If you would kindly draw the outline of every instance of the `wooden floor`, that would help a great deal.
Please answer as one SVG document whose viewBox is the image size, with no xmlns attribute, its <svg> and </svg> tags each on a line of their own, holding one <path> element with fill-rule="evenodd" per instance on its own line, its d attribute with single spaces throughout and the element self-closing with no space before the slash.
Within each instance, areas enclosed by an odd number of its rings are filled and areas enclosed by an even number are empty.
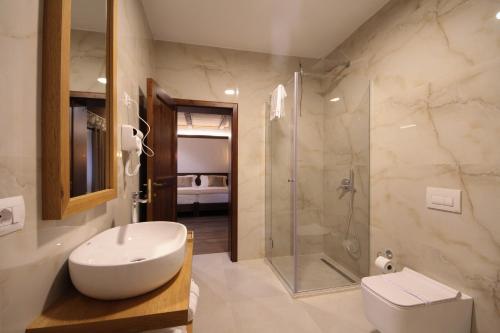
<svg viewBox="0 0 500 333">
<path fill-rule="evenodd" d="M 224 252 L 228 252 L 228 243 L 229 221 L 228 216 L 207 216 L 205 217 L 179 217 L 177 221 L 187 226 L 188 230 L 194 231 L 194 254 L 203 254 Z"/>
</svg>

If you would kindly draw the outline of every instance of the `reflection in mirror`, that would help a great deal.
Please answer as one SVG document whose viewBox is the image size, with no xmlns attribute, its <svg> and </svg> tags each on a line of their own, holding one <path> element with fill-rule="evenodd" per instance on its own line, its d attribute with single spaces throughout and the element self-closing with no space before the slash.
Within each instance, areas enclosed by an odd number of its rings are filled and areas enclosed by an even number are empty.
<svg viewBox="0 0 500 333">
<path fill-rule="evenodd" d="M 107 0 L 72 0 L 71 5 L 70 76 L 70 159 L 70 196 L 74 197 L 106 189 L 107 187 L 106 171 L 109 164 L 108 153 L 107 121 L 108 117 L 106 91 L 107 74 L 106 33 L 107 18 L 106 9 Z"/>
</svg>

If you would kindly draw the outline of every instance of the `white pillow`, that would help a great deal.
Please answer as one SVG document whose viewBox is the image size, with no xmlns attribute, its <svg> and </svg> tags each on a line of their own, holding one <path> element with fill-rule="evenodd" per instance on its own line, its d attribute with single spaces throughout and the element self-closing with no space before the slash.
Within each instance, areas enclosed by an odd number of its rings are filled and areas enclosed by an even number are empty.
<svg viewBox="0 0 500 333">
<path fill-rule="evenodd" d="M 192 180 L 191 187 L 195 187 L 197 186 L 195 180 L 196 182 L 196 175 L 181 175 L 183 176 L 178 176 L 179 178 L 184 177 L 192 177 Z"/>
<path fill-rule="evenodd" d="M 208 187 L 208 176 L 204 175 L 201 175 L 200 178 L 201 182 L 200 187 Z"/>
</svg>

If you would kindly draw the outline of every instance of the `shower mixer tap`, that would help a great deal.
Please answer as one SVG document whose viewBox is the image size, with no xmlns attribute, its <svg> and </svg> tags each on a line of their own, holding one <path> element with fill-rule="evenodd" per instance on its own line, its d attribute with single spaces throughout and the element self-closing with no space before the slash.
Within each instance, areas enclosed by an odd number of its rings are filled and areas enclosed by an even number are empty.
<svg viewBox="0 0 500 333">
<path fill-rule="evenodd" d="M 349 177 L 343 178 L 341 181 L 340 186 L 337 187 L 337 190 L 342 190 L 340 197 L 341 198 L 348 192 L 354 192 L 356 191 L 354 187 L 354 175 L 353 170 L 351 167 Z"/>
<path fill-rule="evenodd" d="M 345 191 L 351 191 L 353 188 L 352 180 L 349 178 L 343 178 L 339 187 L 337 188 L 340 189 L 341 189 Z"/>
</svg>

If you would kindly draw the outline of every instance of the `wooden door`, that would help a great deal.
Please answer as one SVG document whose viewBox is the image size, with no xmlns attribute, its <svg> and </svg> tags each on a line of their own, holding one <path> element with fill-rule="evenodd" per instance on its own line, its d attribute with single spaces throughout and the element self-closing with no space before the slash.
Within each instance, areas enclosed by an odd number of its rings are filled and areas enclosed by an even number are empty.
<svg viewBox="0 0 500 333">
<path fill-rule="evenodd" d="M 158 85 L 153 79 L 147 79 L 147 119 L 151 127 L 151 131 L 146 140 L 149 147 L 151 147 L 155 153 L 154 157 L 149 160 L 147 166 L 148 192 L 148 199 L 147 217 L 149 221 L 176 221 L 177 189 L 177 116 L 174 102 Z"/>
<path fill-rule="evenodd" d="M 71 113 L 71 168 L 70 189 L 71 197 L 79 196 L 88 193 L 87 182 L 87 159 L 88 161 L 87 152 L 88 137 L 87 126 L 87 120 L 88 116 L 86 107 L 79 106 L 75 106 L 70 108 L 72 112 Z"/>
</svg>

